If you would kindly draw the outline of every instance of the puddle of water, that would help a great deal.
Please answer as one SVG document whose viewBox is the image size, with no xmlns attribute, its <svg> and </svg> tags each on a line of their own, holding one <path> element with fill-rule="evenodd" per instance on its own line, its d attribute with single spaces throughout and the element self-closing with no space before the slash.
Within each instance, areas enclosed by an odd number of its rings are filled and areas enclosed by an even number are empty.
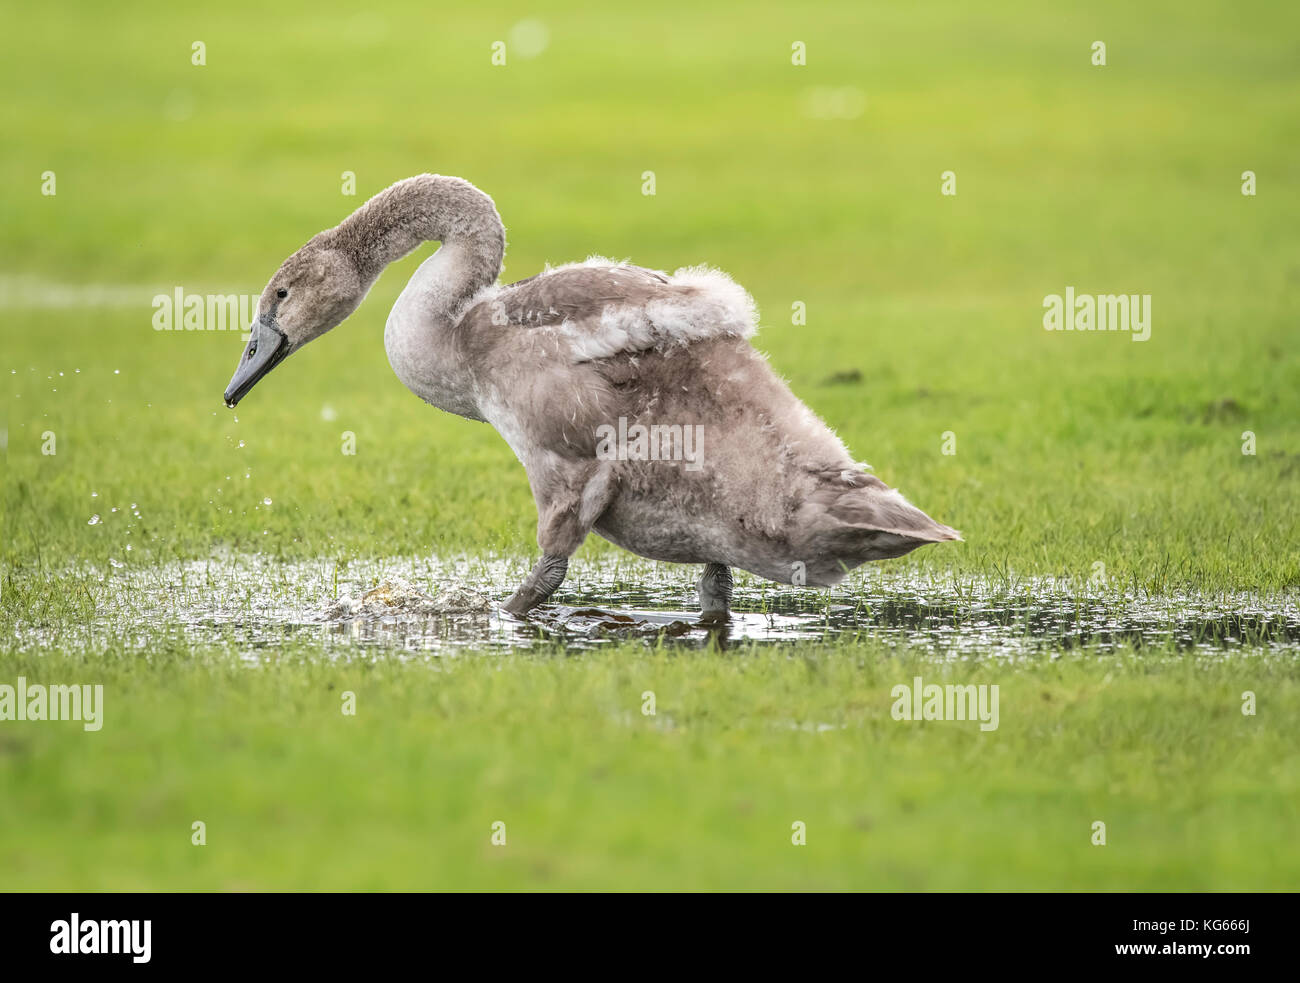
<svg viewBox="0 0 1300 983">
<path fill-rule="evenodd" d="M 786 587 L 739 576 L 731 620 L 723 626 L 701 623 L 695 597 L 696 569 L 620 558 L 572 564 L 569 578 L 552 602 L 522 620 L 503 613 L 499 606 L 529 571 L 525 559 L 461 559 L 395 558 L 369 561 L 284 563 L 256 555 L 154 566 L 116 564 L 108 570 L 86 571 L 95 582 L 96 614 L 90 622 L 52 626 L 18 625 L 11 643 L 22 649 L 95 649 L 117 639 L 144 651 L 167 638 L 227 646 L 257 660 L 288 639 L 309 639 L 329 650 L 369 648 L 426 653 L 522 648 L 555 643 L 580 651 L 628 638 L 690 646 L 874 638 L 890 645 L 918 647 L 943 657 L 995 656 L 1012 658 L 1091 645 L 1104 652 L 1122 645 L 1175 647 L 1222 655 L 1257 647 L 1300 653 L 1300 593 L 1262 599 L 1248 594 L 1148 596 L 1097 593 L 1046 577 L 998 584 L 976 580 L 936 581 L 881 571 L 859 572 L 832 592 Z"/>
</svg>

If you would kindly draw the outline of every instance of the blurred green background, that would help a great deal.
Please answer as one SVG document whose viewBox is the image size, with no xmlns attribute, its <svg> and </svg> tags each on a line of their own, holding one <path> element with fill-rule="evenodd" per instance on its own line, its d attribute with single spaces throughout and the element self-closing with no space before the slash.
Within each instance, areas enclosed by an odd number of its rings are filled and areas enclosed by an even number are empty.
<svg viewBox="0 0 1300 983">
<path fill-rule="evenodd" d="M 10 5 L 0 46 L 0 308 L 4 410 L 3 618 L 52 630 L 95 607 L 71 571 L 90 563 L 157 564 L 229 550 L 292 558 L 533 552 L 535 514 L 522 468 L 493 432 L 424 406 L 391 375 L 381 341 L 387 310 L 427 249 L 391 268 L 350 321 L 279 369 L 231 415 L 220 401 L 242 343 L 235 332 L 155 332 L 149 298 L 161 291 L 258 293 L 285 256 L 395 180 L 425 171 L 464 176 L 493 196 L 508 228 L 507 282 L 595 252 L 666 270 L 707 261 L 749 287 L 763 312 L 758 347 L 857 455 L 929 513 L 965 532 L 965 545 L 919 551 L 889 568 L 979 579 L 1010 571 L 1084 578 L 1102 561 L 1115 584 L 1151 590 L 1254 590 L 1293 597 L 1300 580 L 1300 358 L 1296 347 L 1300 258 L 1300 8 L 1277 3 L 1009 3 L 670 3 L 616 10 L 586 4 L 229 4 L 192 12 L 157 3 Z M 1008 744 L 1023 750 L 994 766 L 1001 805 L 949 794 L 964 768 L 939 741 L 898 753 L 896 728 L 865 749 L 835 734 L 795 747 L 778 779 L 739 737 L 735 767 L 665 774 L 667 752 L 635 759 L 624 809 L 606 801 L 597 834 L 555 834 L 550 866 L 522 863 L 490 878 L 471 864 L 440 886 L 1293 886 L 1296 769 L 1277 730 L 1246 746 L 1219 730 L 1201 759 L 1138 760 L 1128 785 L 1104 777 L 1117 758 L 1071 773 L 1119 724 L 1101 709 L 1061 747 L 1035 758 L 1043 733 L 1061 733 L 1048 704 Z M 2 797 L 3 858 L 26 857 L 22 886 L 410 886 L 408 843 L 433 817 L 401 791 L 400 849 L 350 860 L 337 881 L 250 853 L 207 877 L 131 866 L 189 807 L 131 812 L 152 783 L 146 742 L 176 740 L 174 767 L 193 775 L 188 794 L 228 794 L 229 782 L 297 836 L 307 859 L 369 829 L 360 814 L 315 837 L 303 820 L 345 800 L 326 778 L 339 738 L 308 726 L 294 734 L 307 756 L 292 807 L 276 793 L 294 783 L 250 751 L 235 780 L 220 749 L 246 728 L 248 716 L 197 708 L 208 679 L 179 655 L 151 677 L 126 652 L 98 654 L 131 711 L 178 699 L 174 730 L 117 732 L 114 749 L 1 728 L 0 763 L 24 794 Z M 920 810 L 898 819 L 899 869 L 838 865 L 831 850 L 819 874 L 739 875 L 761 861 L 760 834 L 736 834 L 729 863 L 697 866 L 722 841 L 676 828 L 675 793 L 715 819 L 789 780 L 813 798 L 873 794 L 895 803 L 919 762 L 930 768 Z M 613 655 L 517 672 L 591 681 L 594 704 L 561 719 L 528 704 L 526 687 L 493 685 L 485 721 L 464 710 L 480 681 L 448 701 L 446 732 L 401 731 L 347 748 L 355 767 L 399 790 L 420 779 L 413 748 L 436 736 L 448 761 L 473 758 L 472 734 L 519 713 L 543 729 L 492 781 L 555 776 L 519 807 L 543 825 L 564 811 L 564 789 L 588 772 L 558 751 L 608 739 L 602 687 L 623 670 Z M 1082 789 L 1114 789 L 1162 811 L 1129 861 L 1090 875 L 1058 851 L 995 842 L 976 858 L 960 821 L 994 832 L 1067 813 Z M 1043 331 L 1043 297 L 1065 291 L 1152 294 L 1152 338 Z M 1141 668 L 1121 677 L 1152 746 L 1196 732 L 1206 682 L 1173 662 L 1156 683 Z M 777 669 L 750 674 L 729 710 L 696 708 L 700 753 L 724 754 L 724 734 L 792 716 L 765 699 Z M 1219 806 L 1171 794 L 1211 760 L 1239 779 L 1239 797 Z M 86 770 L 133 775 L 98 813 L 68 812 Z M 868 647 L 801 654 L 839 674 L 889 656 Z M 675 667 L 687 689 L 731 678 L 727 662 L 705 658 Z M 1242 822 L 1215 820 L 1214 845 L 1167 837 L 1213 807 Z M 43 662 L 12 654 L 9 669 L 100 664 L 54 645 Z M 425 668 L 393 669 L 382 696 L 410 715 L 393 687 L 430 685 Z M 108 862 L 96 871 L 66 869 L 58 859 L 74 839 Z M 1098 696 L 1111 669 L 1083 666 L 1070 692 Z M 455 815 L 486 787 L 468 779 L 443 790 Z M 1288 856 L 1273 866 L 1247 863 L 1248 844 L 1275 842 Z M 1275 706 L 1295 708 L 1296 668 L 1282 663 Z M 250 685 L 248 676 L 217 674 L 214 707 Z M 831 682 L 810 671 L 797 698 L 819 707 Z M 286 688 L 311 686 L 318 666 L 284 676 Z M 638 859 L 660 851 L 677 859 L 651 871 Z M 197 666 L 230 657 L 221 651 L 187 654 Z M 940 195 L 942 172 L 955 172 L 957 195 Z M 342 432 L 356 434 L 356 456 L 340 454 Z M 57 195 L 41 195 L 43 172 L 55 172 Z M 1257 174 L 1258 195 L 1241 194 L 1246 170 Z M 1106 66 L 1091 64 L 1095 40 L 1106 42 Z M 341 194 L 344 171 L 356 174 L 356 197 Z M 806 44 L 806 66 L 790 63 L 793 43 Z M 57 434 L 58 454 L 41 454 L 45 432 Z M 884 762 L 867 782 L 860 755 Z M 643 172 L 655 172 L 656 195 L 642 195 Z M 613 549 L 592 538 L 580 556 Z"/>
<path fill-rule="evenodd" d="M 533 547 L 533 512 L 524 476 L 503 442 L 481 428 L 422 406 L 392 377 L 381 343 L 389 305 L 426 250 L 391 269 L 351 321 L 295 358 L 240 408 L 238 427 L 219 403 L 241 345 L 231 333 L 154 332 L 148 299 L 158 290 L 258 292 L 285 256 L 394 180 L 424 171 L 463 175 L 493 195 L 509 229 L 506 280 L 597 252 L 664 269 L 709 261 L 750 287 L 764 314 L 759 346 L 859 456 L 929 511 L 967 532 L 968 545 L 904 562 L 1076 573 L 1097 559 L 1122 578 L 1273 587 L 1297 583 L 1297 510 L 1285 507 L 1300 479 L 1300 358 L 1296 355 L 1298 62 L 1292 8 L 1230 4 L 1065 7 L 1004 3 L 985 13 L 960 4 L 756 6 L 707 5 L 595 14 L 584 5 L 527 8 L 232 6 L 198 16 L 155 5 L 14 10 L 5 46 L 5 111 L 3 269 L 51 285 L 138 286 L 140 300 L 106 308 L 5 308 L 11 516 L 14 543 L 84 556 L 105 552 L 105 529 L 86 529 L 88 486 L 149 502 L 155 548 L 202 556 L 213 541 L 315 556 L 330 543 L 374 552 Z M 1152 294 L 1152 339 L 1043 331 L 1042 298 L 1073 284 L 1079 292 Z M 533 59 L 509 54 L 511 28 L 530 17 L 543 22 L 550 43 Z M 255 486 L 224 489 L 232 514 L 207 504 L 226 475 L 252 471 Z M 42 458 L 40 434 L 50 428 L 69 452 Z M 278 504 L 269 524 L 250 507 L 269 495 Z M 824 385 L 831 374 L 857 369 L 860 384 Z M 341 431 L 357 433 L 357 456 L 339 454 Z M 1258 196 L 1241 195 L 1242 171 L 1258 174 Z M 44 170 L 57 173 L 57 196 L 39 194 Z M 1093 40 L 1108 44 L 1105 67 L 1090 64 Z M 939 194 L 945 170 L 957 174 L 957 196 Z M 792 42 L 806 42 L 807 66 L 791 65 Z M 507 41 L 507 65 L 490 64 L 495 40 Z M 1243 430 L 1257 434 L 1257 456 L 1241 454 Z M 357 196 L 341 195 L 343 171 L 357 174 Z M 643 171 L 655 171 L 657 195 L 641 195 Z M 206 66 L 191 65 L 193 41 L 206 44 Z M 956 434 L 957 455 L 940 454 L 943 432 Z M 807 305 L 807 325 L 791 324 L 795 301 Z"/>
</svg>

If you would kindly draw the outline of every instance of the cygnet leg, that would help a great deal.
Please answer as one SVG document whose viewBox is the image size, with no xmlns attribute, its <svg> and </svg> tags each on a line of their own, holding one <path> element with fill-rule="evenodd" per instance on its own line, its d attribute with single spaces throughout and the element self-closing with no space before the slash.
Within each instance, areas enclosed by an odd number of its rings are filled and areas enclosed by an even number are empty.
<svg viewBox="0 0 1300 983">
<path fill-rule="evenodd" d="M 699 584 L 699 597 L 703 620 L 726 620 L 729 616 L 733 584 L 732 573 L 727 565 L 716 563 L 710 563 L 705 565 Z"/>
<path fill-rule="evenodd" d="M 567 571 L 568 557 L 548 554 L 543 554 L 520 588 L 504 603 L 504 610 L 515 615 L 522 615 L 547 599 L 562 584 Z"/>
</svg>

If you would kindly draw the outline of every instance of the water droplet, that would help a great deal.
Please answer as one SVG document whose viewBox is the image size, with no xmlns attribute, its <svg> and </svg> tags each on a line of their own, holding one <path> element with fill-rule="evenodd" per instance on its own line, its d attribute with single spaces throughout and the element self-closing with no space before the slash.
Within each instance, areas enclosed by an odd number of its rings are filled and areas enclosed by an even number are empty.
<svg viewBox="0 0 1300 983">
<path fill-rule="evenodd" d="M 265 497 L 263 500 L 263 504 L 268 506 L 272 504 L 272 499 L 269 497 Z"/>
<path fill-rule="evenodd" d="M 112 507 L 111 510 L 112 513 L 115 513 L 119 511 L 119 507 Z"/>
<path fill-rule="evenodd" d="M 93 498 L 98 497 L 98 492 L 96 492 L 92 491 L 91 496 Z"/>
<path fill-rule="evenodd" d="M 114 372 L 115 375 L 119 375 L 121 370 L 115 369 Z"/>
<path fill-rule="evenodd" d="M 241 439 L 238 443 L 237 447 L 242 448 L 246 446 L 245 441 Z"/>
<path fill-rule="evenodd" d="M 101 523 L 101 518 L 98 514 L 94 514 L 88 521 L 87 525 L 96 525 Z"/>
</svg>

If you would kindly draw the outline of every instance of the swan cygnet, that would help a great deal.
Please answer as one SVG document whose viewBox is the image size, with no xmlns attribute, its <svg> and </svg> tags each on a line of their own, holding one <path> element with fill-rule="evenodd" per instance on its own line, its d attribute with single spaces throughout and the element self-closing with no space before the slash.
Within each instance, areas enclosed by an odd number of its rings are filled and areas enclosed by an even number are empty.
<svg viewBox="0 0 1300 983">
<path fill-rule="evenodd" d="M 748 293 L 725 274 L 702 266 L 663 273 L 598 258 L 554 268 L 513 284 L 499 285 L 506 233 L 492 199 L 461 178 L 424 174 L 398 182 L 366 202 L 342 223 L 313 237 L 281 265 L 261 295 L 252 333 L 223 399 L 232 408 L 280 361 L 350 316 L 386 267 L 430 240 L 441 244 L 410 279 L 387 319 L 384 341 L 391 367 L 409 390 L 440 409 L 494 426 L 524 466 L 537 507 L 540 561 L 503 607 L 518 616 L 549 598 L 565 577 L 569 558 L 592 530 L 616 545 L 652 560 L 705 565 L 698 590 L 704 619 L 727 618 L 734 566 L 779 583 L 830 587 L 863 562 L 900 556 L 926 543 L 961 539 L 956 531 L 931 519 L 853 459 L 837 436 L 791 392 L 749 341 L 757 326 L 757 311 Z"/>
</svg>

